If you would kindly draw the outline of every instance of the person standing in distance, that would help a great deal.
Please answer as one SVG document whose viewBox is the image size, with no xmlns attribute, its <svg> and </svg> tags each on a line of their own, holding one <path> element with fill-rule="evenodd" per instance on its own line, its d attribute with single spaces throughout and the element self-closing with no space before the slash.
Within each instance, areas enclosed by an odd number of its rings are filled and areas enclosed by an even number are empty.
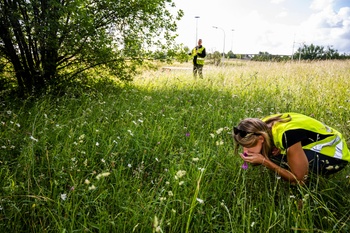
<svg viewBox="0 0 350 233">
<path fill-rule="evenodd" d="M 197 73 L 198 73 L 200 78 L 203 78 L 203 73 L 204 59 L 206 56 L 206 51 L 204 46 L 202 46 L 202 39 L 199 39 L 198 41 L 198 45 L 194 48 L 193 49 L 190 55 L 193 57 L 193 73 L 194 77 L 197 77 Z"/>
</svg>

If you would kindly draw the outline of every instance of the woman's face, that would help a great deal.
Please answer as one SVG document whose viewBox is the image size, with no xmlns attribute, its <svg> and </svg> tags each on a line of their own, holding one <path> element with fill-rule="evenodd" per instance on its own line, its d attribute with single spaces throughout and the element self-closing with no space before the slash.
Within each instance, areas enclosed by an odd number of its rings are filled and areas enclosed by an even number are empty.
<svg viewBox="0 0 350 233">
<path fill-rule="evenodd" d="M 250 153 L 261 153 L 262 149 L 263 141 L 264 143 L 264 138 L 261 136 L 259 136 L 257 143 L 255 146 L 251 147 L 247 148 L 249 147 L 243 147 L 243 152 Z"/>
</svg>

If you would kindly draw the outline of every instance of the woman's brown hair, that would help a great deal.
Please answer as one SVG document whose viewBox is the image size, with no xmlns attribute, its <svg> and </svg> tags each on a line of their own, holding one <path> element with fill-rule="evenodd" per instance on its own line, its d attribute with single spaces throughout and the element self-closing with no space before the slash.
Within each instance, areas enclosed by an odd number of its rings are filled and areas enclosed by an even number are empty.
<svg viewBox="0 0 350 233">
<path fill-rule="evenodd" d="M 264 140 L 261 153 L 264 157 L 268 157 L 271 153 L 274 145 L 273 140 L 271 129 L 274 123 L 279 122 L 287 122 L 291 120 L 290 114 L 283 118 L 281 114 L 275 116 L 264 121 L 260 119 L 256 118 L 247 118 L 243 120 L 237 125 L 236 129 L 239 131 L 243 131 L 247 134 L 243 136 L 239 133 L 233 133 L 233 137 L 236 143 L 235 150 L 235 154 L 239 154 L 238 153 L 239 146 L 247 147 L 247 148 L 255 146 L 258 142 L 259 136 L 263 136 Z"/>
<path fill-rule="evenodd" d="M 239 146 L 250 148 L 250 147 L 254 147 L 258 142 L 259 136 L 262 136 L 264 139 L 264 141 L 261 153 L 263 156 L 268 157 L 271 152 L 273 144 L 272 138 L 271 131 L 268 127 L 268 125 L 263 121 L 257 118 L 246 118 L 239 123 L 236 128 L 239 131 L 247 132 L 245 133 L 247 134 L 242 137 L 243 136 L 239 133 L 235 134 L 236 133 L 233 133 L 233 137 L 236 143 L 235 148 L 235 154 L 239 154 L 238 153 Z"/>
</svg>

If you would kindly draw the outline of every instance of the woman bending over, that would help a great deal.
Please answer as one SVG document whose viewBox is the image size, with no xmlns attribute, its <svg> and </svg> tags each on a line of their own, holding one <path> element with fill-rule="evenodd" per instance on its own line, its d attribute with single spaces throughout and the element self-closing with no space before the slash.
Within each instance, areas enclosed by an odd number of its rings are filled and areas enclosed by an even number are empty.
<svg viewBox="0 0 350 233">
<path fill-rule="evenodd" d="M 277 173 L 284 179 L 294 184 L 299 183 L 303 184 L 307 179 L 309 172 L 319 175 L 329 175 L 337 172 L 344 168 L 350 160 L 350 153 L 345 140 L 341 133 L 313 118 L 297 113 L 285 113 L 268 116 L 262 119 L 252 118 L 243 119 L 234 130 L 234 139 L 236 143 L 235 151 L 238 153 L 239 146 L 243 146 L 243 153 L 239 155 L 246 162 L 254 164 L 260 164 Z"/>
</svg>

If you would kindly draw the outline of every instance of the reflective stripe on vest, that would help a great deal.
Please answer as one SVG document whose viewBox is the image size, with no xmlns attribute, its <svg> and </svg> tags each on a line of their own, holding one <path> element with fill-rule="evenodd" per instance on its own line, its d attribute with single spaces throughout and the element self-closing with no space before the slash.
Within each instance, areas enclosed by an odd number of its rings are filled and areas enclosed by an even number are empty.
<svg viewBox="0 0 350 233">
<path fill-rule="evenodd" d="M 335 149 L 333 154 L 335 158 L 342 159 L 343 153 L 342 154 L 343 146 L 343 142 L 342 142 L 340 137 L 339 136 L 335 136 L 337 137 L 333 140 L 329 142 L 327 142 L 320 144 L 314 146 L 309 149 L 311 150 L 319 153 L 323 153 L 322 152 L 323 147 L 324 149 L 331 148 L 335 145 L 334 149 Z"/>
<path fill-rule="evenodd" d="M 204 58 L 200 58 L 202 57 L 197 56 L 197 64 L 202 65 L 204 65 Z"/>
</svg>

